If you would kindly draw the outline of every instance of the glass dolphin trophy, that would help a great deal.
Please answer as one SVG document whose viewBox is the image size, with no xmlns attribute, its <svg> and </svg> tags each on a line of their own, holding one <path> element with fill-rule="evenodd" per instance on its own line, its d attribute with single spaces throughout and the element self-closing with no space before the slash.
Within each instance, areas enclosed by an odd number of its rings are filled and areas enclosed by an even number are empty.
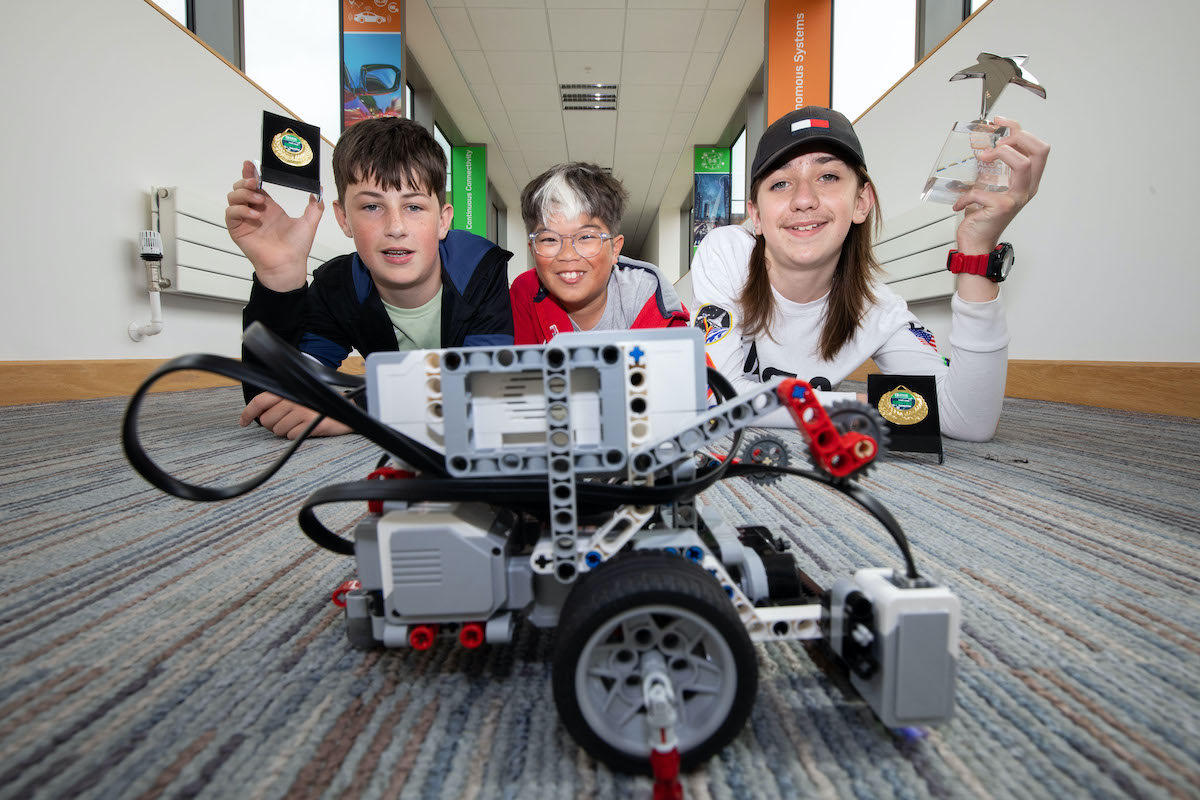
<svg viewBox="0 0 1200 800">
<path fill-rule="evenodd" d="M 1008 84 L 1021 86 L 1045 99 L 1046 91 L 1023 66 L 1029 57 L 1023 55 L 1001 56 L 980 52 L 977 63 L 956 72 L 949 81 L 982 78 L 982 97 L 980 118 L 976 121 L 955 123 L 922 191 L 921 199 L 939 203 L 954 204 L 961 194 L 974 188 L 1000 192 L 1009 189 L 1009 167 L 999 160 L 988 163 L 980 163 L 975 155 L 980 151 L 992 148 L 1010 132 L 1009 128 L 995 125 L 986 118 Z"/>
</svg>

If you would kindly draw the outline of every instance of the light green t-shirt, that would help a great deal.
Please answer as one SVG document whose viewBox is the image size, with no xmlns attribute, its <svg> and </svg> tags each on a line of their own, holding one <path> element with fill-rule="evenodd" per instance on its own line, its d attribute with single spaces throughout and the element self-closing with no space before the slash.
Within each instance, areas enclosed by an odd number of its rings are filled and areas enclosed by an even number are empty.
<svg viewBox="0 0 1200 800">
<path fill-rule="evenodd" d="M 398 350 L 434 349 L 440 347 L 440 332 L 442 288 L 426 303 L 419 307 L 410 309 L 396 307 L 384 302 L 383 304 L 395 331 Z"/>
</svg>

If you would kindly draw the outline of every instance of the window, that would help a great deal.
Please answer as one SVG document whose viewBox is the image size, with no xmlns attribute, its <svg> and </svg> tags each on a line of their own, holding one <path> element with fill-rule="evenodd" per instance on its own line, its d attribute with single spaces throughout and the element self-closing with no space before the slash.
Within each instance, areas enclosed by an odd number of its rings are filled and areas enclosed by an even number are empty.
<svg viewBox="0 0 1200 800">
<path fill-rule="evenodd" d="M 280 13 L 276 0 L 243 0 L 243 20 L 245 43 L 245 73 L 302 120 L 319 126 L 324 137 L 336 142 L 341 130 L 341 82 L 339 21 L 340 5 L 322 0 L 290 0 L 287 13 Z"/>
<path fill-rule="evenodd" d="M 447 177 L 445 189 L 447 196 L 447 202 L 450 202 L 451 184 L 452 162 L 452 150 L 449 142 L 441 128 L 435 122 L 434 127 L 434 137 L 437 142 L 442 148 L 445 154 L 447 163 Z"/>
<path fill-rule="evenodd" d="M 731 224 L 741 224 L 746 217 L 746 131 L 744 127 L 733 143 L 731 150 L 731 184 Z"/>
<path fill-rule="evenodd" d="M 864 112 L 913 66 L 916 31 L 916 0 L 857 0 L 834 3 L 833 86 L 832 105 L 852 121 Z"/>
</svg>

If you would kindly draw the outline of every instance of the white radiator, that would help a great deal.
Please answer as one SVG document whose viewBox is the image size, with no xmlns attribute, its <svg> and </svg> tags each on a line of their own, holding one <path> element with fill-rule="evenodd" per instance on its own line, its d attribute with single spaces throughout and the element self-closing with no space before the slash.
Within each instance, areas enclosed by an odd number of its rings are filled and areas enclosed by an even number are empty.
<svg viewBox="0 0 1200 800">
<path fill-rule="evenodd" d="M 181 200 L 181 192 L 175 187 L 154 187 L 151 191 L 151 227 L 161 233 L 163 250 L 162 274 L 171 284 L 163 287 L 162 292 L 244 303 L 249 299 L 253 268 L 231 239 L 224 223 L 225 205 L 189 196 Z M 340 254 L 315 243 L 308 260 L 308 276 L 324 262 Z"/>
<path fill-rule="evenodd" d="M 955 289 L 955 277 L 945 269 L 949 249 L 955 246 L 955 231 L 963 216 L 944 205 L 922 204 L 912 210 L 885 220 L 883 233 L 874 248 L 876 257 L 884 268 L 883 282 L 910 303 L 952 296 Z"/>
</svg>

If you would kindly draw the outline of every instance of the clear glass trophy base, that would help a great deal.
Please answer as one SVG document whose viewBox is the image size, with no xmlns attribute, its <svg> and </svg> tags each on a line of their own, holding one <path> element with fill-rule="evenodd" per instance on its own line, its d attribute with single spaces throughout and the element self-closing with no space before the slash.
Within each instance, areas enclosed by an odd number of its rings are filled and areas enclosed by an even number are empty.
<svg viewBox="0 0 1200 800">
<path fill-rule="evenodd" d="M 921 199 L 926 201 L 953 205 L 963 193 L 974 188 L 997 192 L 1008 191 L 1010 168 L 1001 161 L 982 163 L 977 160 L 976 152 L 994 147 L 999 140 L 1009 134 L 1009 128 L 982 121 L 956 123 L 951 131 L 922 192 Z"/>
</svg>

